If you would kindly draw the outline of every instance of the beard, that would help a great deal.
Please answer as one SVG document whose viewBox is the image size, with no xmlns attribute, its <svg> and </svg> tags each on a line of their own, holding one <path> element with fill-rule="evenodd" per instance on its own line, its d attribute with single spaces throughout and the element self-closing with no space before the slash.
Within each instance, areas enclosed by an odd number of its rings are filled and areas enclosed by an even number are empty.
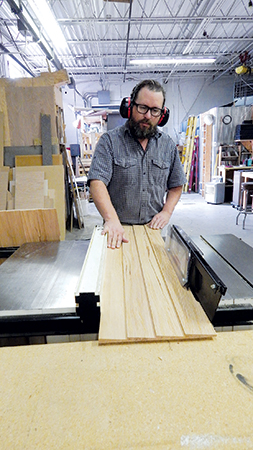
<svg viewBox="0 0 253 450">
<path fill-rule="evenodd" d="M 141 121 L 136 121 L 131 117 L 129 120 L 129 125 L 131 132 L 133 136 L 134 137 L 138 139 L 148 139 L 155 135 L 156 131 L 157 131 L 157 127 L 156 125 L 152 125 L 149 120 L 145 119 L 139 120 Z M 149 124 L 149 127 L 143 127 L 142 129 L 141 124 L 144 123 Z"/>
</svg>

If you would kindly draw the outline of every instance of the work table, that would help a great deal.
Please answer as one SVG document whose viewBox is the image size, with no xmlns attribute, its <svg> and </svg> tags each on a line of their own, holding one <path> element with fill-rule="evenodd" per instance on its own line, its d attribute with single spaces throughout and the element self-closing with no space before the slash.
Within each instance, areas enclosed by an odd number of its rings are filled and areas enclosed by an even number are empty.
<svg viewBox="0 0 253 450">
<path fill-rule="evenodd" d="M 188 450 L 203 449 L 253 449 L 253 331 L 219 332 L 216 338 L 208 340 L 117 345 L 98 345 L 98 341 L 0 348 L 1 370 L 0 381 L 1 391 L 0 414 L 1 450 L 68 449 L 102 450 L 125 449 Z"/>
</svg>

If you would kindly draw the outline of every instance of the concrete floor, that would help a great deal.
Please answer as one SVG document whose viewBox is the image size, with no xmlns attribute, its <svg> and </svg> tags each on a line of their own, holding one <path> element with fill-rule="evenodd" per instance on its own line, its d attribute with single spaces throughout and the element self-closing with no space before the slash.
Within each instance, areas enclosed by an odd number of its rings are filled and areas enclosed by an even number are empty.
<svg viewBox="0 0 253 450">
<path fill-rule="evenodd" d="M 203 235 L 226 234 L 232 234 L 240 238 L 245 242 L 253 247 L 253 215 L 247 216 L 244 231 L 242 228 L 243 214 L 239 219 L 239 225 L 236 225 L 236 217 L 239 212 L 228 203 L 220 204 L 208 204 L 201 195 L 196 193 L 183 193 L 179 202 L 176 207 L 170 222 L 170 224 L 174 224 L 179 226 L 191 237 Z M 87 213 L 84 217 L 84 226 L 82 229 L 74 228 L 71 233 L 67 231 L 66 239 L 79 239 L 90 240 L 95 225 L 102 225 L 102 219 L 95 206 L 94 203 L 89 203 Z M 166 235 L 166 230 L 162 230 L 162 235 Z"/>
</svg>

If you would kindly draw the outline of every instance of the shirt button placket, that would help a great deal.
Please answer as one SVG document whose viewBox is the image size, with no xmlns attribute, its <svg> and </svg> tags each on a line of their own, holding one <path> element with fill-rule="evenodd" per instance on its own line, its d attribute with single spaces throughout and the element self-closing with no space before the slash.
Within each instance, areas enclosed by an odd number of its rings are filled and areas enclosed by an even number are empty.
<svg viewBox="0 0 253 450">
<path fill-rule="evenodd" d="M 140 218 L 142 222 L 147 220 L 146 219 L 147 200 L 147 164 L 146 159 L 145 157 L 143 161 L 142 178 L 142 186 L 141 205 Z"/>
</svg>

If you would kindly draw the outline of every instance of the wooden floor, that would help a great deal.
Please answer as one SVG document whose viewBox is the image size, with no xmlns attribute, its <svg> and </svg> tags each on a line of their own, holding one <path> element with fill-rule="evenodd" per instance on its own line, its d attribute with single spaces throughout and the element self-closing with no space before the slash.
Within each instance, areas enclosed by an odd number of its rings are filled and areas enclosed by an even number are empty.
<svg viewBox="0 0 253 450">
<path fill-rule="evenodd" d="M 211 338 L 216 335 L 215 330 L 200 305 L 194 298 L 191 292 L 182 287 L 168 258 L 160 232 L 153 230 L 146 226 L 126 226 L 125 230 L 129 238 L 129 243 L 123 244 L 120 250 L 107 249 L 104 280 L 100 295 L 101 311 L 101 317 L 99 335 L 99 344 L 173 340 L 181 340 Z"/>
</svg>

